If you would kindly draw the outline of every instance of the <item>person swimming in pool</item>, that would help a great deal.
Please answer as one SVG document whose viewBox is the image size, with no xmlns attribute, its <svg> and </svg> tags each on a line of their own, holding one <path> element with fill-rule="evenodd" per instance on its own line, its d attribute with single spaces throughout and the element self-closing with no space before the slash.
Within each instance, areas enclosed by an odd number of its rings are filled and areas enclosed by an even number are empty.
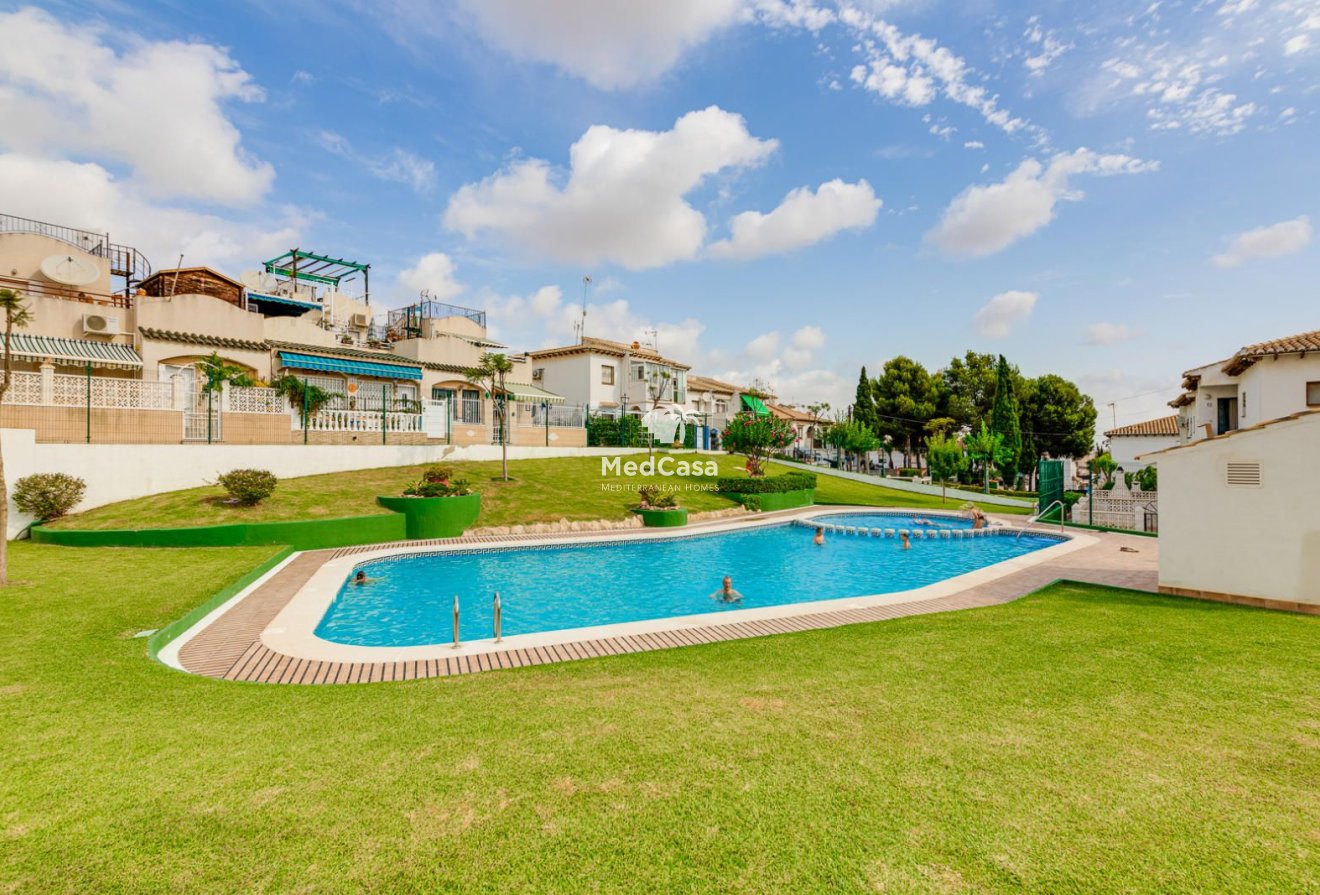
<svg viewBox="0 0 1320 895">
<path fill-rule="evenodd" d="M 364 570 L 358 570 L 352 579 L 352 583 L 357 586 L 365 586 L 377 580 L 368 576 Z"/>
<path fill-rule="evenodd" d="M 901 545 L 901 550 L 910 550 L 911 548 L 909 533 L 905 530 L 900 531 Z"/>
<path fill-rule="evenodd" d="M 720 590 L 712 594 L 712 598 L 724 603 L 734 603 L 741 602 L 743 595 L 734 589 L 733 590 L 731 576 L 725 575 L 722 580 L 722 585 Z"/>
<path fill-rule="evenodd" d="M 813 538 L 813 543 L 817 546 L 823 546 L 825 542 L 824 531 L 823 526 L 818 526 L 815 531 L 815 534 Z"/>
</svg>

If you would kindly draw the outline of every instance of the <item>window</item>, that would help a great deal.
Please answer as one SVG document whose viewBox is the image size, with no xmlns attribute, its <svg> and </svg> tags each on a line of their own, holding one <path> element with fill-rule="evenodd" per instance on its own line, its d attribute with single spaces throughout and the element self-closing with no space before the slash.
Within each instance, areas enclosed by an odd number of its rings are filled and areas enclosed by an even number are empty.
<svg viewBox="0 0 1320 895">
<path fill-rule="evenodd" d="M 1308 407 L 1320 406 L 1320 382 L 1313 381 L 1306 383 L 1306 401 Z"/>
<path fill-rule="evenodd" d="M 728 403 L 726 400 L 718 399 L 714 403 L 714 409 L 717 414 L 724 414 L 728 412 Z"/>
<path fill-rule="evenodd" d="M 615 384 L 615 368 L 611 365 L 601 365 L 601 384 L 607 385 L 611 385 Z"/>
<path fill-rule="evenodd" d="M 460 422 L 479 425 L 482 421 L 482 399 L 480 390 L 464 389 L 462 393 L 462 400 Z"/>
<path fill-rule="evenodd" d="M 633 363 L 631 366 L 631 378 L 636 381 L 645 381 L 646 377 L 646 367 L 644 363 Z"/>
</svg>

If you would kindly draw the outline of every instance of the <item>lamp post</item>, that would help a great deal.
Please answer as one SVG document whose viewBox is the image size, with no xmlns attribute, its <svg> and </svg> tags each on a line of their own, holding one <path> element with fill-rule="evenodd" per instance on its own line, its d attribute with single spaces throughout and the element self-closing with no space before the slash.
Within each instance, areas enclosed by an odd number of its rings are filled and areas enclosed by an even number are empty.
<svg viewBox="0 0 1320 895">
<path fill-rule="evenodd" d="M 548 400 L 543 400 L 541 403 L 541 408 L 543 412 L 545 433 L 545 446 L 549 447 L 549 433 Z"/>
</svg>

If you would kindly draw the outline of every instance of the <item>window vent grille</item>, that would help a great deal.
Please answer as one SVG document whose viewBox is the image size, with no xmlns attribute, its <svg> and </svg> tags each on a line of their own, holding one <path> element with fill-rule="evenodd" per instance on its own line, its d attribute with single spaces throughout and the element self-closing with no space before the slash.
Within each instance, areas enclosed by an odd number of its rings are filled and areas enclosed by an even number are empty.
<svg viewBox="0 0 1320 895">
<path fill-rule="evenodd" d="M 1230 486 L 1261 486 L 1261 465 L 1259 461 L 1228 461 L 1226 465 L 1226 484 Z"/>
</svg>

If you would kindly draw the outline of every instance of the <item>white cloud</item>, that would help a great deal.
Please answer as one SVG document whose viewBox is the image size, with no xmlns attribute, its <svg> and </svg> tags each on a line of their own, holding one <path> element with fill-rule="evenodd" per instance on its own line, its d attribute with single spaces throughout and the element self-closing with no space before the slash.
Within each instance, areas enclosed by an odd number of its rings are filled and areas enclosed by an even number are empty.
<svg viewBox="0 0 1320 895">
<path fill-rule="evenodd" d="M 1299 34 L 1290 38 L 1285 42 L 1284 47 L 1285 55 L 1291 56 L 1302 52 L 1309 48 L 1311 44 L 1309 35 L 1305 34 Z"/>
<path fill-rule="evenodd" d="M 1091 345 L 1106 346 L 1137 338 L 1140 334 L 1138 330 L 1125 324 L 1119 324 L 1107 322 L 1099 322 L 1088 326 L 1086 332 L 1085 343 Z"/>
<path fill-rule="evenodd" d="M 432 299 L 443 301 L 450 299 L 464 291 L 465 286 L 457 280 L 455 264 L 447 254 L 440 252 L 432 252 L 419 257 L 413 266 L 400 271 L 397 278 L 395 291 L 399 298 L 413 302 L 424 290 Z"/>
<path fill-rule="evenodd" d="M 883 203 L 865 179 L 852 184 L 837 179 L 821 184 L 814 193 L 806 186 L 790 191 L 782 202 L 769 213 L 749 211 L 738 214 L 730 222 L 731 238 L 712 244 L 710 253 L 716 257 L 744 260 L 770 254 L 787 252 L 823 241 L 844 230 L 863 229 L 871 225 Z"/>
<path fill-rule="evenodd" d="M 1215 265 L 1221 267 L 1233 267 L 1252 260 L 1280 257 L 1298 251 L 1310 243 L 1313 229 L 1307 216 L 1301 216 L 1294 219 L 1243 232 L 1236 237 L 1225 252 L 1216 255 L 1211 259 Z"/>
<path fill-rule="evenodd" d="M 297 244 L 310 216 L 293 207 L 273 209 L 258 216 L 244 215 L 240 221 L 156 202 L 143 196 L 140 191 L 115 179 L 109 171 L 97 164 L 33 158 L 15 153 L 0 154 L 0 190 L 6 212 L 111 234 L 116 241 L 140 249 L 156 267 L 172 266 L 183 253 L 185 265 L 209 265 L 232 273 Z"/>
<path fill-rule="evenodd" d="M 1039 17 L 1034 16 L 1029 19 L 1023 36 L 1034 48 L 1024 57 L 1024 64 L 1031 76 L 1040 76 L 1063 54 L 1073 48 L 1073 44 L 1060 40 L 1053 31 L 1043 28 L 1040 24 Z"/>
<path fill-rule="evenodd" d="M 318 134 L 321 145 L 327 150 L 362 165 L 374 176 L 382 180 L 404 184 L 419 193 L 427 193 L 434 186 L 436 178 L 434 163 L 397 146 L 379 156 L 364 155 L 355 150 L 347 138 L 333 131 L 322 131 Z"/>
<path fill-rule="evenodd" d="M 749 341 L 743 351 L 748 358 L 759 363 L 766 363 L 771 361 L 779 354 L 781 342 L 781 335 L 776 330 L 758 336 Z"/>
<path fill-rule="evenodd" d="M 815 366 L 815 353 L 825 346 L 827 339 L 825 334 L 818 326 L 808 325 L 797 329 L 786 341 L 777 330 L 764 333 L 750 340 L 735 357 L 726 357 L 723 352 L 712 352 L 711 361 L 725 365 L 714 374 L 722 380 L 747 385 L 756 381 L 768 384 L 783 402 L 804 404 L 824 400 L 837 407 L 843 407 L 851 391 L 845 378 L 833 370 Z"/>
<path fill-rule="evenodd" d="M 1006 338 L 1010 335 L 1015 325 L 1029 318 L 1038 299 L 1038 293 L 1014 290 L 996 294 L 974 314 L 973 323 L 974 331 L 983 338 L 995 340 Z"/>
<path fill-rule="evenodd" d="M 1144 106 L 1148 128 L 1159 130 L 1222 136 L 1243 132 L 1255 117 L 1271 111 L 1268 97 L 1298 73 L 1297 55 L 1308 50 L 1312 19 L 1320 25 L 1313 0 L 1281 0 L 1265 3 L 1230 0 L 1217 6 L 1197 2 L 1179 13 L 1176 28 L 1166 16 L 1170 4 L 1153 3 L 1142 14 L 1114 20 L 1118 23 L 1109 30 L 1095 28 L 1086 40 L 1101 51 L 1091 77 L 1082 79 L 1073 97 L 1073 106 L 1084 115 L 1124 102 Z M 1298 82 L 1299 90 L 1310 82 Z"/>
<path fill-rule="evenodd" d="M 609 261 L 631 269 L 649 268 L 696 256 L 705 240 L 707 219 L 684 198 L 712 174 L 728 169 L 738 170 L 760 164 L 777 148 L 777 142 L 751 136 L 742 117 L 714 106 L 681 116 L 670 131 L 620 130 L 604 125 L 591 126 L 570 150 L 570 169 L 565 176 L 540 159 L 520 161 L 482 181 L 462 187 L 451 198 L 443 217 L 445 226 L 470 238 L 489 232 L 537 256 L 561 262 L 593 265 Z"/>
<path fill-rule="evenodd" d="M 985 148 L 985 144 L 981 141 L 974 140 L 964 142 L 964 148 L 971 150 L 979 150 Z"/>
<path fill-rule="evenodd" d="M 82 161 L 89 157 L 122 163 L 131 169 L 133 184 L 156 197 L 179 197 L 235 205 L 254 203 L 266 194 L 274 179 L 274 168 L 243 151 L 240 133 L 222 110 L 226 101 L 256 102 L 264 95 L 226 51 L 211 44 L 138 40 L 120 53 L 108 43 L 109 32 L 98 26 L 65 25 L 44 11 L 28 8 L 0 15 L 5 47 L 0 59 L 0 148 L 42 158 L 61 157 Z"/>
<path fill-rule="evenodd" d="M 1013 116 L 999 106 L 998 97 L 976 82 L 977 74 L 964 60 L 933 39 L 916 34 L 906 34 L 890 23 L 854 6 L 844 4 L 838 18 L 859 38 L 856 47 L 864 62 L 851 69 L 850 78 L 864 89 L 900 105 L 925 106 L 941 95 L 950 101 L 974 109 L 989 123 L 1011 134 L 1028 126 L 1024 119 Z"/>
<path fill-rule="evenodd" d="M 1025 160 L 1001 182 L 967 188 L 951 201 L 937 227 L 926 234 L 926 240 L 954 255 L 982 257 L 999 251 L 1016 241 L 1039 230 L 1053 219 L 1057 203 L 1062 200 L 1078 201 L 1084 194 L 1070 187 L 1070 177 L 1083 174 L 1102 176 L 1147 172 L 1158 169 L 1158 163 L 1144 161 L 1124 155 L 1101 155 L 1083 147 L 1073 152 L 1055 155 L 1046 166 L 1034 159 Z"/>
<path fill-rule="evenodd" d="M 559 0 L 553 4 L 534 0 L 459 0 L 459 6 L 484 39 L 516 57 L 549 63 L 602 89 L 628 88 L 651 81 L 671 68 L 684 52 L 741 20 L 745 10 L 742 0 L 670 0 L 660 3 L 621 3 L 610 0 Z M 432 4 L 415 0 L 395 0 L 402 28 L 438 29 L 446 23 L 444 13 Z"/>
</svg>

